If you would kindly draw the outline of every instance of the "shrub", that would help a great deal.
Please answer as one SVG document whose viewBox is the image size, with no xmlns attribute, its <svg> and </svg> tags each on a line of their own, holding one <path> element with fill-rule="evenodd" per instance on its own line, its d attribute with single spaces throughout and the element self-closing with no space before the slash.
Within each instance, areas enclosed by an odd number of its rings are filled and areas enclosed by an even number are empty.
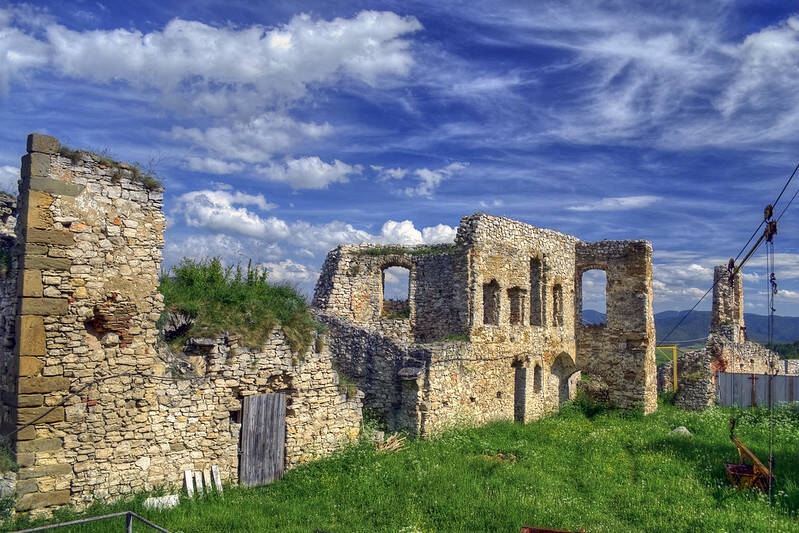
<svg viewBox="0 0 799 533">
<path fill-rule="evenodd" d="M 185 313 L 195 319 L 186 336 L 217 336 L 224 333 L 240 335 L 243 344 L 253 347 L 262 346 L 274 326 L 279 324 L 293 350 L 301 354 L 307 350 L 314 338 L 314 331 L 321 332 L 323 327 L 313 319 L 304 297 L 289 285 L 277 285 L 267 282 L 267 270 L 257 270 L 249 262 L 245 270 L 240 265 L 224 267 L 219 258 L 196 260 L 184 258 L 180 264 L 161 276 L 159 291 L 163 294 L 166 311 Z"/>
</svg>

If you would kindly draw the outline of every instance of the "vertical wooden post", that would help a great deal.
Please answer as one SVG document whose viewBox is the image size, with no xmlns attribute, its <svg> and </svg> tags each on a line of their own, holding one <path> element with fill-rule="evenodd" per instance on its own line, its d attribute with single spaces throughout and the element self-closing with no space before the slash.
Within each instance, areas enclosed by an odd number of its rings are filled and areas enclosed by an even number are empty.
<svg viewBox="0 0 799 533">
<path fill-rule="evenodd" d="M 673 361 L 673 391 L 676 392 L 678 388 L 677 373 L 677 352 L 676 345 L 672 345 Z"/>
<path fill-rule="evenodd" d="M 133 529 L 133 517 L 132 513 L 128 512 L 126 515 L 126 533 L 132 533 Z"/>
</svg>

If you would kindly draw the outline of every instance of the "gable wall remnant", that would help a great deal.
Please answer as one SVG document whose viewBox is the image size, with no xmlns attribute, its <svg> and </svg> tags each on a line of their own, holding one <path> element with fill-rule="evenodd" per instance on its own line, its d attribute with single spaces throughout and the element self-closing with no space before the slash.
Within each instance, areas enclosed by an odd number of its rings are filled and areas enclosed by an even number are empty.
<svg viewBox="0 0 799 533">
<path fill-rule="evenodd" d="M 306 355 L 292 352 L 279 330 L 275 330 L 261 349 L 252 350 L 241 347 L 235 337 L 195 341 L 187 348 L 189 361 L 179 365 L 158 340 L 156 326 L 164 307 L 158 279 L 165 225 L 161 187 L 140 178 L 132 167 L 85 152 L 62 151 L 56 138 L 32 133 L 22 162 L 16 254 L 19 267 L 12 357 L 3 351 L 1 363 L 15 371 L 3 386 L 4 405 L 15 433 L 9 432 L 19 465 L 17 510 L 41 513 L 66 503 L 82 507 L 96 499 L 112 498 L 169 483 L 180 485 L 184 469 L 202 470 L 218 464 L 223 480 L 235 482 L 238 477 L 239 426 L 233 413 L 240 412 L 243 396 L 283 391 L 287 396 L 286 467 L 332 452 L 357 434 L 361 418 L 359 394 L 345 395 L 322 339 Z"/>
<path fill-rule="evenodd" d="M 641 407 L 646 413 L 656 409 L 656 380 L 651 288 L 651 245 L 644 241 L 609 241 L 601 243 L 581 243 L 574 237 L 506 219 L 480 214 L 462 218 L 454 246 L 436 248 L 437 253 L 419 254 L 423 247 L 379 246 L 340 246 L 329 253 L 313 297 L 317 315 L 328 325 L 333 356 L 339 368 L 365 392 L 364 405 L 382 415 L 391 426 L 426 435 L 457 423 L 480 423 L 496 419 L 531 420 L 559 407 L 562 402 L 574 396 L 582 370 L 604 380 L 614 403 L 622 407 Z M 578 328 L 577 281 L 583 270 L 600 262 L 609 275 L 610 326 L 602 332 Z M 410 318 L 405 320 L 379 316 L 379 272 L 385 263 L 398 264 L 401 258 L 411 269 Z M 424 290 L 420 290 L 420 279 L 426 280 Z"/>
</svg>

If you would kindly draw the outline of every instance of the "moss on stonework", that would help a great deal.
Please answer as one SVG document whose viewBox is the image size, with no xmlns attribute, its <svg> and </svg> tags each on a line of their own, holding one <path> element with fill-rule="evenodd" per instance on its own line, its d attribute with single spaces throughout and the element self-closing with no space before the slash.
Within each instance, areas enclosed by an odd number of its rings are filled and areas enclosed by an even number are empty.
<svg viewBox="0 0 799 533">
<path fill-rule="evenodd" d="M 409 255 L 413 256 L 438 255 L 453 253 L 455 249 L 454 245 L 443 247 L 424 246 L 413 248 L 406 248 L 401 246 L 391 245 L 386 246 L 374 246 L 358 250 L 355 255 L 362 256 L 370 256 L 374 257 L 390 255 Z"/>
</svg>

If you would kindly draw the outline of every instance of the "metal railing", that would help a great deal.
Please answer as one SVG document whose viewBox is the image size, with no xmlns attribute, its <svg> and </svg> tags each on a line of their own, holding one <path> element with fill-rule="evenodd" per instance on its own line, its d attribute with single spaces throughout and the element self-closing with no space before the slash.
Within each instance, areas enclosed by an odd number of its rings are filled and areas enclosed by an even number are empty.
<svg viewBox="0 0 799 533">
<path fill-rule="evenodd" d="M 163 533 L 170 533 L 166 529 L 162 528 L 131 511 L 122 512 L 64 522 L 34 528 L 15 531 L 11 533 L 31 533 L 75 525 L 124 516 L 126 521 L 126 533 L 132 533 L 133 529 L 133 523 L 135 519 L 156 530 Z"/>
</svg>

